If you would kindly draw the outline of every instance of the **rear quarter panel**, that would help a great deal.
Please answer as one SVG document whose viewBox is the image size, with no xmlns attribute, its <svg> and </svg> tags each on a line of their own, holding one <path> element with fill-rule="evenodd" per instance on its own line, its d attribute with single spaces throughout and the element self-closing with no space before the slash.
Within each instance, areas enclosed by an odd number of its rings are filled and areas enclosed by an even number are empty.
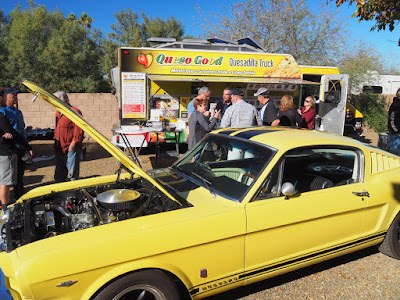
<svg viewBox="0 0 400 300">
<path fill-rule="evenodd" d="M 383 231 L 387 231 L 391 223 L 400 210 L 400 157 L 396 156 L 384 151 L 378 149 L 368 148 L 365 152 L 365 175 L 364 179 L 370 196 L 365 198 L 368 203 L 363 224 L 363 229 L 365 233 L 371 233 Z"/>
</svg>

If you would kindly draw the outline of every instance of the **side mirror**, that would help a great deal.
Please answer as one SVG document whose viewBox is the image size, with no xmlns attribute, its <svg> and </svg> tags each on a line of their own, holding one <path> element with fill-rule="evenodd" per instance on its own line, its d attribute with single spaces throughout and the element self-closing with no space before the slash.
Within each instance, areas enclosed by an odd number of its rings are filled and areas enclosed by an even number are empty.
<svg viewBox="0 0 400 300">
<path fill-rule="evenodd" d="M 284 184 L 283 182 L 282 188 L 281 190 L 283 195 L 284 195 L 286 200 L 290 198 L 289 197 L 294 195 L 296 192 L 295 188 L 293 184 L 289 182 L 285 182 Z"/>
</svg>

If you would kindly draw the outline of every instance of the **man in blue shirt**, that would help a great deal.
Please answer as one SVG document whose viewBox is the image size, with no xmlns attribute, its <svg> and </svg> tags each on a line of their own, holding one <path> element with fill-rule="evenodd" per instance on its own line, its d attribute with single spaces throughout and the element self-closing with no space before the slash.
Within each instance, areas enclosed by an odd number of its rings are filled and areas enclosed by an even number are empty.
<svg viewBox="0 0 400 300">
<path fill-rule="evenodd" d="M 7 90 L 6 107 L 2 107 L 0 110 L 7 118 L 14 129 L 27 141 L 27 137 L 25 129 L 25 125 L 23 115 L 21 111 L 16 107 L 18 102 L 17 93 L 20 91 L 9 88 Z M 18 156 L 17 165 L 17 183 L 14 187 L 14 199 L 17 199 L 22 196 L 25 192 L 23 178 L 25 170 L 25 162 L 23 158 L 26 153 L 26 149 L 20 144 L 16 144 L 17 150 L 17 158 Z"/>
</svg>

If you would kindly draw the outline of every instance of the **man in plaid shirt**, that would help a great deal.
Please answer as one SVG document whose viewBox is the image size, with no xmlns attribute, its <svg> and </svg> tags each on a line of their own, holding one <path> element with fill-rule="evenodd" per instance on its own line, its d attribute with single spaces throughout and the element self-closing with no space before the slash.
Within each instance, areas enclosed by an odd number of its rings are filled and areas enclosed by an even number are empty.
<svg viewBox="0 0 400 300">
<path fill-rule="evenodd" d="M 221 121 L 221 127 L 225 128 L 229 127 L 236 128 L 241 128 L 250 127 L 256 125 L 262 126 L 262 121 L 259 117 L 258 113 L 255 107 L 248 103 L 243 100 L 244 92 L 240 89 L 233 89 L 231 93 L 232 97 L 232 101 L 233 105 L 227 108 L 223 117 Z"/>
</svg>

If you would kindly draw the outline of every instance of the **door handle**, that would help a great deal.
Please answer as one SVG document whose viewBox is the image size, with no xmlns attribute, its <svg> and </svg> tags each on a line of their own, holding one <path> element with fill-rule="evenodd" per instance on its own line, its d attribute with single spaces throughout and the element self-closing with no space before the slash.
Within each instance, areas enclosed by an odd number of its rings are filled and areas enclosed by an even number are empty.
<svg viewBox="0 0 400 300">
<path fill-rule="evenodd" d="M 369 197 L 369 193 L 367 191 L 364 191 L 360 192 L 352 192 L 352 194 L 353 194 L 360 197 Z"/>
</svg>

